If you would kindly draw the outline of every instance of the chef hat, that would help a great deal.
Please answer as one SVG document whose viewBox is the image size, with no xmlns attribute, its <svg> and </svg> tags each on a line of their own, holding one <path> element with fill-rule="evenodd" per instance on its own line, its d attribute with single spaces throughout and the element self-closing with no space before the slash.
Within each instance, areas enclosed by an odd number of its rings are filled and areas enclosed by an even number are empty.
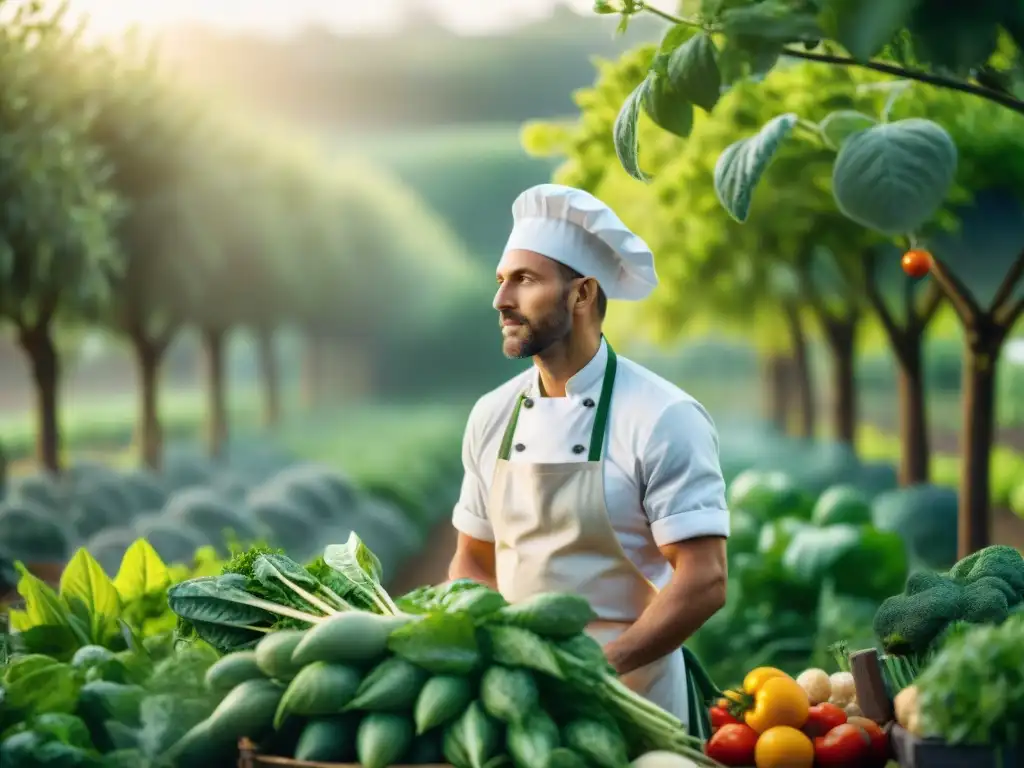
<svg viewBox="0 0 1024 768">
<path fill-rule="evenodd" d="M 642 239 L 630 231 L 609 207 L 592 195 L 582 190 L 555 184 L 539 184 L 522 192 L 512 206 L 514 225 L 503 253 L 518 249 L 536 252 L 563 264 L 586 276 L 595 278 L 609 299 L 638 301 L 646 298 L 658 283 L 652 252 Z"/>
</svg>

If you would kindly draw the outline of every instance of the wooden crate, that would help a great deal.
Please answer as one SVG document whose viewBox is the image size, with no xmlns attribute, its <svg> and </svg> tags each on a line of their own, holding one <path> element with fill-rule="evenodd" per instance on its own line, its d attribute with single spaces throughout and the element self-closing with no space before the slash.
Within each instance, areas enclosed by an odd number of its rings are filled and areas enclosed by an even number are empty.
<svg viewBox="0 0 1024 768">
<path fill-rule="evenodd" d="M 357 764 L 329 763 L 302 761 L 289 758 L 259 755 L 256 745 L 250 739 L 244 738 L 239 741 L 239 753 L 238 768 L 258 768 L 262 766 L 279 766 L 289 768 L 362 768 Z M 436 764 L 432 765 L 408 766 L 396 766 L 393 768 L 454 768 L 448 764 Z"/>
</svg>

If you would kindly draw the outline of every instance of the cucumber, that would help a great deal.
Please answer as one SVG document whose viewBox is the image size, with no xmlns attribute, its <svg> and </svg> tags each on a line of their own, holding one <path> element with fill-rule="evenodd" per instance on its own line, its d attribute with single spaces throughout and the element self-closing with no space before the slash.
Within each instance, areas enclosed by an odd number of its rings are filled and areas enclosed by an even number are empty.
<svg viewBox="0 0 1024 768">
<path fill-rule="evenodd" d="M 205 686 L 212 693 L 225 693 L 247 680 L 264 678 L 265 674 L 258 664 L 255 651 L 240 651 L 226 655 L 210 666 L 205 675 Z"/>
<path fill-rule="evenodd" d="M 588 763 L 581 755 L 568 748 L 558 747 L 551 751 L 544 768 L 588 768 Z"/>
<path fill-rule="evenodd" d="M 257 666 L 267 677 L 284 681 L 291 680 L 304 665 L 293 660 L 293 654 L 308 632 L 301 630 L 279 630 L 266 635 L 256 644 L 254 652 Z"/>
<path fill-rule="evenodd" d="M 408 717 L 395 714 L 374 712 L 366 715 L 360 724 L 357 733 L 357 757 L 362 768 L 387 768 L 397 763 L 410 748 L 414 738 L 414 730 L 413 723 Z"/>
<path fill-rule="evenodd" d="M 586 628 L 597 616 L 586 599 L 576 594 L 564 593 L 542 593 L 503 608 L 493 615 L 494 622 L 517 626 L 531 631 L 546 638 L 559 639 L 566 639 L 583 632 Z"/>
<path fill-rule="evenodd" d="M 338 614 L 308 630 L 302 640 L 294 649 L 292 661 L 300 666 L 319 661 L 341 664 L 371 664 L 386 653 L 388 637 L 394 630 L 410 621 L 409 617 L 384 616 L 363 611 L 346 611 Z"/>
<path fill-rule="evenodd" d="M 414 710 L 414 719 L 417 735 L 452 721 L 464 712 L 466 708 L 475 697 L 472 684 L 468 678 L 460 676 L 437 675 L 427 680 L 417 698 Z"/>
<path fill-rule="evenodd" d="M 356 758 L 356 736 L 359 725 L 359 717 L 353 713 L 335 717 L 311 719 L 304 728 L 296 746 L 294 756 L 298 761 L 348 763 Z"/>
<path fill-rule="evenodd" d="M 445 730 L 444 743 L 445 755 L 450 758 L 464 756 L 466 761 L 460 764 L 482 768 L 500 753 L 504 728 L 500 722 L 487 715 L 479 701 L 474 701 L 469 705 L 464 713 Z"/>
<path fill-rule="evenodd" d="M 429 676 L 427 672 L 400 657 L 389 657 L 367 674 L 361 683 L 355 695 L 347 705 L 346 710 L 364 710 L 374 712 L 387 712 L 406 711 L 412 708 Z"/>
<path fill-rule="evenodd" d="M 342 665 L 317 662 L 303 668 L 289 684 L 279 704 L 274 722 L 275 728 L 280 728 L 287 715 L 312 716 L 323 716 L 340 714 L 356 693 L 360 686 L 362 676 L 356 669 Z"/>
<path fill-rule="evenodd" d="M 482 676 L 480 692 L 481 701 L 487 713 L 501 721 L 508 723 L 517 723 L 537 707 L 539 702 L 539 695 L 537 685 L 533 676 L 528 670 L 521 668 L 509 668 L 498 665 L 490 668 Z"/>
</svg>

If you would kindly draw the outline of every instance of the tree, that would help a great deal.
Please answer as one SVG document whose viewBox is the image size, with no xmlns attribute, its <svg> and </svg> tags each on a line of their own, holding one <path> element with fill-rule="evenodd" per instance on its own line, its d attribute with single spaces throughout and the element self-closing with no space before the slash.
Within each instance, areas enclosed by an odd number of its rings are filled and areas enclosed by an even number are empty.
<svg viewBox="0 0 1024 768">
<path fill-rule="evenodd" d="M 135 356 L 138 373 L 139 399 L 138 443 L 143 464 L 158 470 L 161 461 L 163 441 L 159 415 L 159 384 L 161 365 L 168 348 L 181 329 L 190 302 L 207 281 L 214 256 L 205 214 L 194 191 L 204 170 L 197 164 L 197 149 L 210 137 L 200 106 L 177 89 L 158 71 L 154 58 L 131 49 L 120 55 L 100 47 L 78 57 L 83 77 L 83 97 L 95 107 L 96 117 L 90 127 L 90 140 L 97 144 L 112 166 L 111 184 L 123 202 L 124 212 L 113 231 L 124 258 L 123 270 L 112 276 L 113 288 L 97 319 L 127 339 Z"/>
<path fill-rule="evenodd" d="M 6 202 L 0 211 L 0 314 L 15 326 L 18 342 L 28 358 L 37 395 L 37 456 L 44 469 L 59 473 L 61 456 L 58 397 L 60 365 L 54 339 L 54 325 L 77 317 L 110 291 L 106 276 L 120 267 L 117 251 L 108 230 L 118 211 L 117 199 L 105 185 L 110 168 L 88 140 L 91 113 L 82 103 L 67 63 L 79 46 L 77 34 L 64 32 L 62 12 L 46 13 L 26 5 L 0 27 L 0 169 L 0 195 Z"/>
<path fill-rule="evenodd" d="M 600 13 L 622 13 L 624 22 L 646 9 L 672 22 L 648 76 L 626 100 L 615 126 L 617 156 L 633 177 L 646 178 L 639 166 L 636 127 L 639 112 L 653 99 L 655 111 L 692 114 L 694 104 L 712 111 L 721 86 L 767 72 L 782 58 L 797 58 L 843 68 L 862 68 L 982 98 L 1008 112 L 1024 116 L 1024 14 L 1017 3 L 951 4 L 936 0 L 912 3 L 884 0 L 856 3 L 845 0 L 737 0 L 728 3 L 706 0 L 693 18 L 683 18 L 648 7 L 639 0 L 626 0 L 620 5 L 598 0 L 594 8 Z M 843 214 L 888 236 L 909 235 L 910 242 L 942 205 L 956 174 L 956 145 L 940 125 L 920 118 L 889 122 L 884 114 L 881 121 L 871 118 L 839 136 L 833 175 L 834 196 Z M 960 493 L 959 545 L 962 556 L 988 543 L 989 457 L 994 429 L 993 382 L 996 363 L 1007 334 L 1024 312 L 1024 298 L 1014 294 L 1024 274 L 1023 250 L 986 308 L 940 258 L 931 259 L 931 272 L 961 320 L 965 332 L 964 453 Z M 820 133 L 822 128 L 791 112 L 774 117 L 758 134 L 726 149 L 716 165 L 716 186 L 722 203 L 739 222 L 747 219 L 753 190 L 776 152 L 788 139 Z M 680 123 L 678 132 L 685 136 L 690 130 Z"/>
</svg>

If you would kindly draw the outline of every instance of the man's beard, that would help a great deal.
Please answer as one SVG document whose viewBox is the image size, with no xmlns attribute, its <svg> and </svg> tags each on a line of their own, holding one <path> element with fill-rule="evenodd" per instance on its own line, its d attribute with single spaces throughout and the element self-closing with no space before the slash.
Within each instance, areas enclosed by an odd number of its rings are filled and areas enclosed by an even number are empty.
<svg viewBox="0 0 1024 768">
<path fill-rule="evenodd" d="M 553 311 L 543 318 L 534 322 L 528 321 L 524 316 L 511 312 L 502 313 L 500 320 L 513 320 L 521 324 L 517 328 L 517 335 L 503 338 L 503 354 L 510 359 L 525 359 L 541 354 L 556 343 L 565 339 L 571 331 L 572 325 L 571 314 L 565 306 L 560 304 Z"/>
</svg>

